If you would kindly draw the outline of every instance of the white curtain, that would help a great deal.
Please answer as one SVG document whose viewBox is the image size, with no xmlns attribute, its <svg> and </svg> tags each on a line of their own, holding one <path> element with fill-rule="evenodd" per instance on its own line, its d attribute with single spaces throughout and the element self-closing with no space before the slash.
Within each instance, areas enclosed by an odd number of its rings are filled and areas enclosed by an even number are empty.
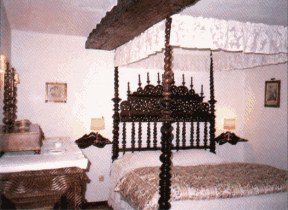
<svg viewBox="0 0 288 210">
<path fill-rule="evenodd" d="M 213 57 L 215 70 L 227 70 L 252 68 L 258 66 L 268 65 L 282 63 L 287 63 L 288 59 L 287 27 L 252 23 L 245 23 L 234 21 L 230 21 L 199 17 L 194 17 L 176 14 L 172 17 L 172 21 L 170 43 L 173 47 L 173 68 L 183 70 L 209 70 L 209 56 L 210 50 L 214 50 Z M 163 52 L 164 44 L 165 19 L 150 28 L 132 40 L 116 49 L 115 52 L 115 66 L 127 66 L 135 67 L 139 66 L 149 68 L 163 68 L 164 58 Z"/>
</svg>

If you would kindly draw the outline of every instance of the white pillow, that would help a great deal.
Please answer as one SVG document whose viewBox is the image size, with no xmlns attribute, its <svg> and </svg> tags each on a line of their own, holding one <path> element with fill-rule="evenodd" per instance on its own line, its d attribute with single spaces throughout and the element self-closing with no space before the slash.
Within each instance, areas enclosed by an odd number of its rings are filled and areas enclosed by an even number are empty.
<svg viewBox="0 0 288 210">
<path fill-rule="evenodd" d="M 191 150 L 182 150 L 173 152 L 173 154 L 172 161 L 174 166 L 184 166 L 206 164 L 216 164 L 225 162 L 226 161 L 222 158 L 211 152 L 205 150 L 199 149 L 193 149 Z"/>
<path fill-rule="evenodd" d="M 193 149 L 191 150 L 187 150 L 173 151 L 172 156 L 172 161 L 174 166 L 184 166 L 204 164 L 214 164 L 226 162 L 223 159 L 215 154 L 205 150 L 199 149 Z M 161 151 L 157 150 L 159 151 L 144 151 L 127 154 L 117 160 L 119 164 L 127 166 L 130 168 L 138 168 L 148 166 L 160 166 L 161 164 L 160 158 L 161 152 Z"/>
<path fill-rule="evenodd" d="M 139 168 L 147 166 L 161 166 L 161 163 L 159 158 L 161 153 L 161 151 L 140 151 L 142 152 L 138 152 L 127 154 L 127 152 L 124 156 L 120 157 L 116 160 L 114 162 L 111 169 L 110 188 L 111 192 L 113 192 L 116 185 L 123 176 L 129 172 L 137 168 Z"/>
<path fill-rule="evenodd" d="M 117 164 L 119 164 L 128 166 L 131 168 L 136 168 L 148 166 L 160 166 L 161 164 L 160 159 L 161 151 L 142 151 L 140 152 L 136 152 L 127 154 L 127 153 L 123 156 L 119 158 L 118 157 Z"/>
</svg>

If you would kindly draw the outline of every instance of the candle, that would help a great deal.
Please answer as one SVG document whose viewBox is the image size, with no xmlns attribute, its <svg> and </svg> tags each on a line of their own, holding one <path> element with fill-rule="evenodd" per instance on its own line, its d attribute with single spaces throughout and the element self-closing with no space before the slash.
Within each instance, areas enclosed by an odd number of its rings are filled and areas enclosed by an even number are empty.
<svg viewBox="0 0 288 210">
<path fill-rule="evenodd" d="M 7 65 L 7 60 L 5 56 L 6 55 L 1 54 L 0 57 L 0 72 L 4 73 L 6 71 Z"/>
<path fill-rule="evenodd" d="M 19 75 L 20 74 L 16 73 L 15 72 L 14 79 L 16 83 L 16 84 L 20 84 L 20 80 Z"/>
</svg>

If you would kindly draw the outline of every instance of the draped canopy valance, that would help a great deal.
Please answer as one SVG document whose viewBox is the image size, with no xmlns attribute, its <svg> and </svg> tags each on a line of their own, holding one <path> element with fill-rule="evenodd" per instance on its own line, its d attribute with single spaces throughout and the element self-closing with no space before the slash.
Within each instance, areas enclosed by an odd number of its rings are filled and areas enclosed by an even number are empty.
<svg viewBox="0 0 288 210">
<path fill-rule="evenodd" d="M 209 18 L 198 17 L 194 17 L 177 14 L 172 16 L 172 26 L 171 31 L 170 44 L 174 47 L 173 52 L 173 68 L 181 70 L 208 70 L 209 62 L 209 51 L 214 50 L 214 58 L 215 70 L 227 70 L 253 68 L 253 67 L 267 65 L 282 63 L 287 63 L 288 59 L 287 27 L 254 23 L 222 20 Z M 125 66 L 151 68 L 163 68 L 163 62 L 164 34 L 165 22 L 161 21 L 127 43 L 119 47 L 115 51 L 115 66 Z"/>
</svg>

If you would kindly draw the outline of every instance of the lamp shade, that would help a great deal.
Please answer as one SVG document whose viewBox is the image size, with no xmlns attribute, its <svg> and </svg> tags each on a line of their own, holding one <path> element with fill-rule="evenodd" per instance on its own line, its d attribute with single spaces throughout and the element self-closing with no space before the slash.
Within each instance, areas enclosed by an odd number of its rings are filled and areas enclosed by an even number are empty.
<svg viewBox="0 0 288 210">
<path fill-rule="evenodd" d="M 234 130 L 235 129 L 236 119 L 235 118 L 227 119 L 224 118 L 224 129 L 227 130 Z"/>
<path fill-rule="evenodd" d="M 97 131 L 102 130 L 106 129 L 105 128 L 105 124 L 103 116 L 102 118 L 91 118 L 91 124 L 90 129 L 93 130 Z"/>
</svg>

